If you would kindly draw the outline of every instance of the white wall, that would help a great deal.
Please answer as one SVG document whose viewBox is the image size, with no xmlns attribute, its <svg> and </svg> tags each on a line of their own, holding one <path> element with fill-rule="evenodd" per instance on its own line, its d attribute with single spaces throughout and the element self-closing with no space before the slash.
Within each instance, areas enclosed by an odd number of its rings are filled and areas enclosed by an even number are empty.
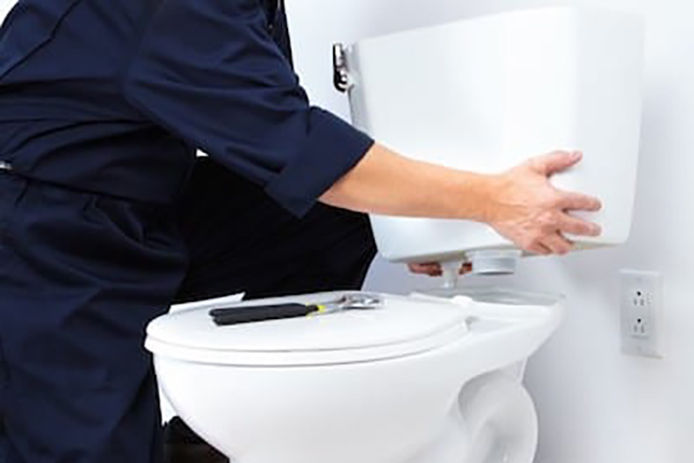
<svg viewBox="0 0 694 463">
<path fill-rule="evenodd" d="M 330 43 L 337 41 L 349 42 L 361 37 L 483 13 L 533 5 L 567 3 L 592 4 L 642 12 L 648 23 L 646 100 L 639 189 L 632 237 L 628 245 L 619 249 L 583 253 L 562 260 L 538 259 L 523 262 L 519 277 L 498 281 L 502 284 L 567 294 L 569 315 L 562 329 L 531 363 L 527 381 L 538 405 L 542 429 L 538 463 L 675 463 L 694 461 L 691 451 L 694 440 L 694 283 L 691 271 L 694 266 L 694 205 L 694 73 L 694 4 L 686 0 L 603 0 L 599 1 L 487 0 L 287 0 L 292 22 L 298 68 L 315 102 L 347 116 L 346 99 L 332 90 L 330 70 Z M 619 351 L 618 270 L 624 267 L 662 271 L 665 277 L 668 353 L 663 361 L 625 357 Z M 402 268 L 378 261 L 370 273 L 368 287 L 398 292 L 435 284 L 426 279 L 408 276 Z"/>
<path fill-rule="evenodd" d="M 16 1 L 17 0 L 0 0 L 0 20 L 1 22 L 3 17 L 4 18 Z"/>
</svg>

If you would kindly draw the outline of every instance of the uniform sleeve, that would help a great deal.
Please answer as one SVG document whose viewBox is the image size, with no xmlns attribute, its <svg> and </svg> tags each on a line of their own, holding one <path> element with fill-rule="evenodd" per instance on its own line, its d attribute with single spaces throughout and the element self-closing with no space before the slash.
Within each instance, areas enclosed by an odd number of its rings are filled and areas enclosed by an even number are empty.
<svg viewBox="0 0 694 463">
<path fill-rule="evenodd" d="M 290 65 L 267 32 L 267 20 L 258 0 L 168 0 L 162 2 L 132 59 L 123 81 L 123 90 L 128 101 L 153 121 L 205 152 L 221 164 L 260 185 L 280 204 L 295 215 L 305 214 L 320 196 L 363 157 L 373 143 L 372 139 L 332 114 L 311 105 Z"/>
</svg>

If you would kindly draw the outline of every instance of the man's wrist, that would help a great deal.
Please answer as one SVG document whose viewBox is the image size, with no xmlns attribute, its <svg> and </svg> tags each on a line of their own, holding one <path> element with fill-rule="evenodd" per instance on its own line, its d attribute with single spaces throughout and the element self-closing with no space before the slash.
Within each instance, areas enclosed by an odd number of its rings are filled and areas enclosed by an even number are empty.
<svg viewBox="0 0 694 463">
<path fill-rule="evenodd" d="M 496 215 L 496 196 L 500 183 L 500 178 L 496 175 L 469 173 L 464 188 L 466 190 L 463 194 L 464 202 L 464 209 L 460 214 L 462 218 L 484 223 L 490 223 Z"/>
</svg>

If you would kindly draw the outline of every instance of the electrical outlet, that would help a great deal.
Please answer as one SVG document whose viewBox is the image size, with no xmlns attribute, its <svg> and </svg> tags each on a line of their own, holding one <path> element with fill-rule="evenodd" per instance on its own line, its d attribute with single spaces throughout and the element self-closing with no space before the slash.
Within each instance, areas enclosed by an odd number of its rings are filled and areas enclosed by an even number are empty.
<svg viewBox="0 0 694 463">
<path fill-rule="evenodd" d="M 630 336 L 638 338 L 646 338 L 650 337 L 651 333 L 650 326 L 645 319 L 640 317 L 631 321 L 630 330 Z"/>
<path fill-rule="evenodd" d="M 662 347 L 662 300 L 662 277 L 660 273 L 629 270 L 622 270 L 620 274 L 621 278 L 621 322 L 622 350 L 625 354 L 659 358 L 663 356 Z"/>
</svg>

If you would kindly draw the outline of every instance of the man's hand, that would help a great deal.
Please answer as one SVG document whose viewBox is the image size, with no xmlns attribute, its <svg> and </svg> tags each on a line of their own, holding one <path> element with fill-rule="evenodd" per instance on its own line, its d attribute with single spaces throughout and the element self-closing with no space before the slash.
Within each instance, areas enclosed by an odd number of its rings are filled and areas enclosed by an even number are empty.
<svg viewBox="0 0 694 463">
<path fill-rule="evenodd" d="M 409 271 L 415 274 L 419 274 L 428 275 L 433 277 L 442 276 L 443 271 L 439 263 L 420 263 L 416 264 L 408 264 Z M 471 264 L 463 264 L 460 269 L 459 274 L 464 275 L 471 272 L 472 268 Z"/>
<path fill-rule="evenodd" d="M 580 152 L 570 153 L 560 151 L 534 158 L 495 178 L 493 190 L 489 194 L 490 200 L 485 221 L 501 234 L 523 249 L 538 254 L 558 254 L 563 255 L 573 250 L 573 244 L 563 236 L 563 233 L 587 236 L 597 236 L 602 232 L 598 225 L 584 221 L 569 215 L 569 211 L 598 211 L 602 206 L 598 199 L 581 194 L 560 191 L 550 184 L 549 177 L 558 172 L 563 171 L 577 164 L 583 158 Z"/>
</svg>

